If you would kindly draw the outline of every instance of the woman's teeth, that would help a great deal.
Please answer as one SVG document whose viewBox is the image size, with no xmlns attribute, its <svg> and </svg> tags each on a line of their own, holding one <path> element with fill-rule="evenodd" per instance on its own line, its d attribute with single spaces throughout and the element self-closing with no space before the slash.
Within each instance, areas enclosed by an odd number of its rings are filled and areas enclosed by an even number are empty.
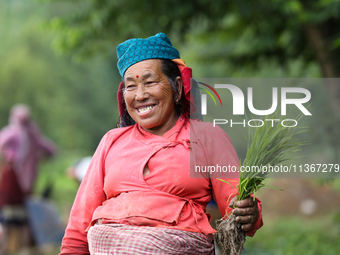
<svg viewBox="0 0 340 255">
<path fill-rule="evenodd" d="M 146 112 L 150 110 L 155 106 L 146 106 L 148 107 L 144 107 L 138 108 L 138 112 L 141 113 L 142 113 Z"/>
</svg>

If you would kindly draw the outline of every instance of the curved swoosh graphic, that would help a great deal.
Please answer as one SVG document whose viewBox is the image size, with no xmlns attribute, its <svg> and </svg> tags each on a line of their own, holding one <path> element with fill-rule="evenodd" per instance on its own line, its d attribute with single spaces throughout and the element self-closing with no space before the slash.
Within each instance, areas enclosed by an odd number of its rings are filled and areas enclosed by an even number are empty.
<svg viewBox="0 0 340 255">
<path fill-rule="evenodd" d="M 200 82 L 198 82 L 198 83 L 203 85 L 207 87 L 215 93 L 218 98 L 221 105 L 222 107 L 222 102 L 220 97 L 216 90 L 211 86 L 207 84 Z M 211 94 L 212 93 L 208 93 L 207 90 L 202 89 L 205 91 L 213 98 Z M 214 98 L 215 106 L 216 104 L 215 100 Z"/>
<path fill-rule="evenodd" d="M 217 105 L 216 101 L 211 93 L 211 92 L 206 89 L 202 88 L 199 87 L 199 89 L 203 90 L 204 91 L 208 94 L 210 95 L 210 96 L 213 100 L 215 104 L 216 105 Z"/>
</svg>

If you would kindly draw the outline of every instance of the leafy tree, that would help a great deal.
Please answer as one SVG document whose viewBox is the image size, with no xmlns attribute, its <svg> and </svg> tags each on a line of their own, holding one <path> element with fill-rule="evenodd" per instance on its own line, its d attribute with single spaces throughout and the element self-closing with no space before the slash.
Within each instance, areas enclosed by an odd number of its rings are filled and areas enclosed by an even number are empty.
<svg viewBox="0 0 340 255">
<path fill-rule="evenodd" d="M 74 5 L 75 11 L 70 14 L 52 19 L 50 26 L 62 31 L 61 36 L 57 41 L 58 48 L 63 51 L 72 51 L 81 56 L 91 55 L 99 51 L 112 51 L 113 46 L 125 39 L 133 37 L 146 37 L 161 30 L 185 41 L 189 35 L 195 35 L 197 39 L 210 42 L 212 37 L 216 48 L 207 52 L 198 54 L 196 58 L 208 61 L 214 61 L 227 58 L 235 68 L 251 64 L 255 69 L 261 59 L 274 60 L 285 66 L 290 61 L 298 58 L 307 63 L 314 61 L 318 63 L 324 77 L 339 77 L 340 37 L 339 29 L 340 21 L 340 1 L 334 0 L 262 0 L 258 1 L 236 0 L 217 0 L 213 2 L 207 0 L 187 1 L 174 0 L 150 1 L 90 0 L 86 1 L 77 1 Z M 327 86 L 335 115 L 340 121 L 340 87 L 330 81 Z"/>
<path fill-rule="evenodd" d="M 31 1 L 24 1 L 17 0 L 8 2 L 0 2 L 0 34 L 2 39 L 0 46 L 0 128 L 8 123 L 9 110 L 16 103 L 26 103 L 31 107 L 33 117 L 46 133 L 50 137 L 57 143 L 61 151 L 79 150 L 79 154 L 92 154 L 104 133 L 115 126 L 117 118 L 115 96 L 119 79 L 115 80 L 115 74 L 110 70 L 114 69 L 106 58 L 94 58 L 82 64 L 78 64 L 71 61 L 70 57 L 56 55 L 50 48 L 51 36 L 40 28 L 44 15 L 47 15 L 46 6 L 40 6 Z"/>
<path fill-rule="evenodd" d="M 229 46 L 231 42 L 243 37 L 249 40 L 247 49 L 210 55 L 212 59 L 228 57 L 236 64 L 254 63 L 262 58 L 273 58 L 285 65 L 289 60 L 301 57 L 307 62 L 317 59 L 320 63 L 325 77 L 338 77 L 337 71 L 334 65 L 339 52 L 340 40 L 340 34 L 338 30 L 340 13 L 340 1 L 326 0 L 262 0 L 258 1 L 236 0 L 223 1 L 219 0 L 212 2 L 207 0 L 189 1 L 170 0 L 156 1 L 145 1 L 131 0 L 127 1 L 109 0 L 89 0 L 85 1 L 77 1 L 74 5 L 75 11 L 68 15 L 52 19 L 51 26 L 64 31 L 58 42 L 60 49 L 74 51 L 78 54 L 90 54 L 99 50 L 112 49 L 112 43 L 133 37 L 145 37 L 160 31 L 171 33 L 185 39 L 185 35 L 195 33 L 202 40 L 208 40 L 213 36 L 214 40 Z"/>
</svg>

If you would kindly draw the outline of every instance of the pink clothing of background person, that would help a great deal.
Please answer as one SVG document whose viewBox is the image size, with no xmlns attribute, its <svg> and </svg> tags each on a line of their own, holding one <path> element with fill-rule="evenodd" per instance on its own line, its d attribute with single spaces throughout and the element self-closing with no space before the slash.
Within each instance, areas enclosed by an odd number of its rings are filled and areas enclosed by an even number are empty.
<svg viewBox="0 0 340 255">
<path fill-rule="evenodd" d="M 2 157 L 3 165 L 11 166 L 15 174 L 17 183 L 22 192 L 25 196 L 31 194 L 32 192 L 37 173 L 37 167 L 40 160 L 52 156 L 55 152 L 55 145 L 41 133 L 38 127 L 30 118 L 30 109 L 25 105 L 20 104 L 12 107 L 9 120 L 9 125 L 3 128 L 0 132 L 0 152 Z M 0 191 L 1 191 L 4 184 L 5 184 L 6 180 L 1 180 Z M 2 192 L 0 192 L 0 199 L 7 195 Z M 6 185 L 10 185 L 8 182 Z"/>
<path fill-rule="evenodd" d="M 0 154 L 1 158 L 0 175 L 0 223 L 3 224 L 4 232 L 2 239 L 0 241 L 0 254 L 16 254 L 22 248 L 34 245 L 34 240 L 28 224 L 28 218 L 25 203 L 29 195 L 33 192 L 34 184 L 37 174 L 37 168 L 40 160 L 51 156 L 55 153 L 55 145 L 41 133 L 37 125 L 31 121 L 30 110 L 28 106 L 20 104 L 12 107 L 9 120 L 9 125 L 3 128 L 0 132 Z"/>
</svg>

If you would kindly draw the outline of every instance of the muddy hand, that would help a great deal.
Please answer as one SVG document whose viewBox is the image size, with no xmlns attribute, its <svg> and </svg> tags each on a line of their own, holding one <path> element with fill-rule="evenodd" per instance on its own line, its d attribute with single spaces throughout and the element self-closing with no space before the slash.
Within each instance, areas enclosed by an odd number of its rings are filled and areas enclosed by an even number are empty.
<svg viewBox="0 0 340 255">
<path fill-rule="evenodd" d="M 257 220 L 259 215 L 258 209 L 257 200 L 253 198 L 248 198 L 237 202 L 237 198 L 235 196 L 231 201 L 228 207 L 235 208 L 232 212 L 236 217 L 236 222 L 241 223 L 241 228 L 243 231 L 247 231 L 251 229 L 253 225 Z"/>
</svg>

